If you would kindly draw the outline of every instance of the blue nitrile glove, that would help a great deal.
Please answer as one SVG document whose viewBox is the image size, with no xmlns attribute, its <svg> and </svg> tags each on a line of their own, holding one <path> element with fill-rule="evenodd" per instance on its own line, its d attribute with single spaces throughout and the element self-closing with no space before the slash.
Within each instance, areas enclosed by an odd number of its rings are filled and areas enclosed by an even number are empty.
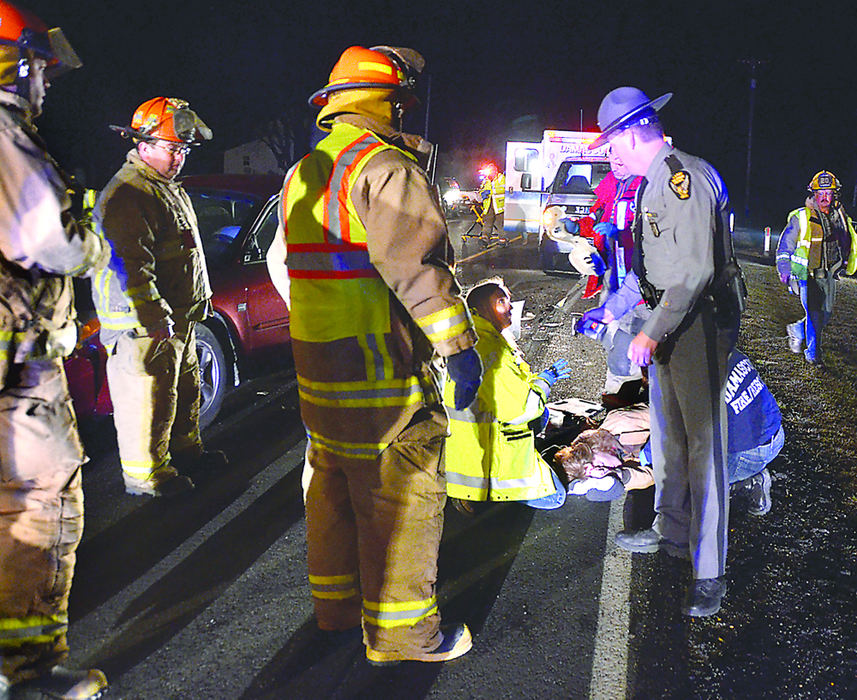
<svg viewBox="0 0 857 700">
<path fill-rule="evenodd" d="M 578 222 L 567 217 L 559 218 L 559 223 L 564 227 L 565 231 L 571 234 L 578 234 L 580 229 Z"/>
<path fill-rule="evenodd" d="M 612 240 L 618 237 L 619 229 L 613 224 L 609 222 L 601 222 L 593 226 L 593 231 L 598 234 L 609 240 Z"/>
<path fill-rule="evenodd" d="M 582 314 L 581 318 L 575 323 L 575 330 L 577 333 L 584 334 L 585 330 L 590 327 L 593 322 L 602 323 L 603 325 L 604 311 L 604 306 L 599 306 L 588 310 Z"/>
<path fill-rule="evenodd" d="M 557 380 L 570 376 L 570 370 L 567 361 L 564 359 L 559 359 L 555 363 L 545 370 L 538 374 L 538 377 L 545 381 L 550 389 Z"/>
<path fill-rule="evenodd" d="M 450 378 L 455 382 L 454 401 L 455 410 L 462 410 L 470 405 L 475 399 L 482 377 L 482 365 L 479 355 L 473 347 L 447 357 L 447 368 Z"/>
</svg>

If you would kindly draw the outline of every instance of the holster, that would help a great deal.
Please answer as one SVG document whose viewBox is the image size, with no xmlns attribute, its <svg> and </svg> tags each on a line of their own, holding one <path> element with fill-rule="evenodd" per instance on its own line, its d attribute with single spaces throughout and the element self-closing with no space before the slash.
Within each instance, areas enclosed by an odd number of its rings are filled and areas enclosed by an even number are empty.
<svg viewBox="0 0 857 700">
<path fill-rule="evenodd" d="M 639 279 L 638 282 L 641 295 L 647 307 L 651 310 L 656 308 L 663 294 L 663 290 L 659 290 L 650 282 L 646 279 Z"/>
</svg>

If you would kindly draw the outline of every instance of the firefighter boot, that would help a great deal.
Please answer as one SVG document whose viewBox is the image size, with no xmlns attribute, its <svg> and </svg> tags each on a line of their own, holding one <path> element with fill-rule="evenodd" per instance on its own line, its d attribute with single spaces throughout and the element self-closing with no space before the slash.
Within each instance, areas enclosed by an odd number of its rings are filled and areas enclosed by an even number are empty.
<svg viewBox="0 0 857 700">
<path fill-rule="evenodd" d="M 194 488 L 194 484 L 190 478 L 179 474 L 173 466 L 166 466 L 154 472 L 148 479 L 139 479 L 123 473 L 126 494 L 135 495 L 146 495 L 156 497 L 172 497 L 188 492 Z"/>
<path fill-rule="evenodd" d="M 429 652 L 381 652 L 367 647 L 366 652 L 368 662 L 374 666 L 391 666 L 396 665 L 403 661 L 442 662 L 457 658 L 468 652 L 472 647 L 472 636 L 466 624 L 459 624 L 441 627 L 442 641 L 437 648 Z"/>
<path fill-rule="evenodd" d="M 107 691 L 108 683 L 104 673 L 98 669 L 80 670 L 68 669 L 62 666 L 56 666 L 48 674 L 15 685 L 15 700 L 22 700 L 52 698 L 62 700 L 95 700 L 101 697 Z M 0 694 L 0 698 L 6 697 Z"/>
<path fill-rule="evenodd" d="M 186 474 L 188 473 L 195 477 L 204 473 L 215 472 L 225 469 L 228 465 L 228 459 L 225 453 L 219 450 L 204 450 L 197 454 L 188 453 L 187 451 L 176 453 L 171 458 L 171 464 L 182 473 Z"/>
</svg>

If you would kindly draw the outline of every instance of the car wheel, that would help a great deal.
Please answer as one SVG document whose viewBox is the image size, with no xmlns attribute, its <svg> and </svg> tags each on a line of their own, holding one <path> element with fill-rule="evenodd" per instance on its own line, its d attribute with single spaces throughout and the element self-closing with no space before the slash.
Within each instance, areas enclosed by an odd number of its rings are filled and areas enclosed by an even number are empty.
<svg viewBox="0 0 857 700">
<path fill-rule="evenodd" d="M 199 363 L 200 375 L 200 414 L 199 419 L 200 427 L 206 427 L 214 421 L 221 407 L 227 390 L 230 374 L 230 369 L 219 341 L 211 329 L 199 323 L 196 327 L 196 350 Z"/>
</svg>

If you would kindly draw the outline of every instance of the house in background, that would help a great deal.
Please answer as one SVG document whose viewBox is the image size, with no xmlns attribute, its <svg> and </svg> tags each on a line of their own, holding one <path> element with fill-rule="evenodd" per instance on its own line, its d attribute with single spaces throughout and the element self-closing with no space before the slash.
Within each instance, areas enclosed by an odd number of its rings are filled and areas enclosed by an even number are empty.
<svg viewBox="0 0 857 700">
<path fill-rule="evenodd" d="M 263 140 L 255 140 L 224 151 L 224 173 L 231 174 L 270 174 L 285 175 L 284 171 L 278 164 L 277 160 L 269 146 Z"/>
</svg>

